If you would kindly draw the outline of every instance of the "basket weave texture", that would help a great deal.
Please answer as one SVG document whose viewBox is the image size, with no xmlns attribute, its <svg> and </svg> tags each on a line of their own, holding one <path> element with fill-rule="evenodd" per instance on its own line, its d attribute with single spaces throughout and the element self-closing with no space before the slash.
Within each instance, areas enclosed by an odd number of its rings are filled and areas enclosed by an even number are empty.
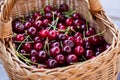
<svg viewBox="0 0 120 80">
<path fill-rule="evenodd" d="M 11 80 L 117 80 L 117 76 L 119 72 L 120 68 L 120 43 L 119 38 L 120 40 L 120 34 L 119 30 L 116 25 L 113 24 L 111 20 L 107 16 L 103 10 L 98 0 L 88 0 L 90 1 L 82 0 L 4 0 L 4 1 L 0 3 L 1 8 L 0 19 L 0 57 L 2 60 L 2 62 Z M 111 46 L 105 51 L 95 58 L 84 62 L 65 67 L 63 67 L 52 69 L 37 69 L 29 66 L 19 60 L 15 53 L 14 44 L 11 39 L 12 33 L 11 20 L 15 18 L 17 16 L 19 16 L 27 14 L 34 8 L 37 10 L 44 7 L 46 5 L 51 5 L 53 6 L 63 4 L 61 3 L 65 3 L 69 5 L 72 10 L 76 10 L 78 12 L 85 18 L 86 18 L 86 15 L 89 15 L 88 21 L 96 24 L 95 28 L 101 31 L 106 30 L 105 34 L 104 32 L 104 37 L 107 42 L 111 44 Z"/>
</svg>

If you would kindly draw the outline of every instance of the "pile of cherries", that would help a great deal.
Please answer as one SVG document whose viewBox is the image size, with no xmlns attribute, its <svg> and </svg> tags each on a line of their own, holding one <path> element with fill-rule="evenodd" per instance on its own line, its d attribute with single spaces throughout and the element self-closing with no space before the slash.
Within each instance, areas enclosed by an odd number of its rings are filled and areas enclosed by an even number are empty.
<svg viewBox="0 0 120 80">
<path fill-rule="evenodd" d="M 86 61 L 87 60 L 95 57 L 107 49 L 110 45 L 109 43 L 108 45 L 102 35 L 105 32 L 100 32 L 96 30 L 95 29 L 94 27 L 90 26 L 88 21 L 83 18 L 80 14 L 74 11 L 69 9 L 68 5 L 64 4 L 61 4 L 59 7 L 45 6 L 45 8 L 40 10 L 40 11 L 33 10 L 29 15 L 27 15 L 20 17 L 15 18 L 12 23 L 13 31 L 14 32 L 13 41 L 15 44 L 16 51 L 16 55 L 24 62 L 29 65 L 39 68 L 52 68 L 65 66 L 77 63 L 78 62 Z"/>
</svg>

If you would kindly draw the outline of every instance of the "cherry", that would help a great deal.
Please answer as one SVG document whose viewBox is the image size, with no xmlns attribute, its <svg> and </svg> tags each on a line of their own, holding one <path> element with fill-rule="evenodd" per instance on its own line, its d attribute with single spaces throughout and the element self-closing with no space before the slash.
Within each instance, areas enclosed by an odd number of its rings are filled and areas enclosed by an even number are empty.
<svg viewBox="0 0 120 80">
<path fill-rule="evenodd" d="M 74 25 L 77 26 L 81 26 L 83 24 L 82 20 L 78 20 L 78 19 L 74 21 Z"/>
<path fill-rule="evenodd" d="M 44 9 L 45 12 L 51 12 L 52 11 L 52 7 L 50 6 L 46 6 Z"/>
<path fill-rule="evenodd" d="M 62 12 L 64 12 L 68 11 L 69 8 L 67 4 L 62 4 L 59 6 L 59 10 Z"/>
<path fill-rule="evenodd" d="M 79 32 L 76 32 L 74 35 L 75 38 L 80 36 L 81 38 L 82 36 L 83 35 Z"/>
<path fill-rule="evenodd" d="M 92 50 L 86 50 L 86 52 L 85 56 L 88 60 L 89 59 L 94 56 L 94 51 Z"/>
<path fill-rule="evenodd" d="M 40 29 L 42 26 L 43 22 L 40 20 L 36 21 L 33 23 L 33 25 L 37 30 L 41 30 Z"/>
<path fill-rule="evenodd" d="M 57 31 L 55 30 L 51 30 L 50 32 L 49 30 L 48 37 L 50 40 L 55 40 L 57 37 Z"/>
<path fill-rule="evenodd" d="M 62 50 L 65 55 L 68 54 L 70 54 L 72 52 L 72 48 L 69 46 L 64 46 Z"/>
<path fill-rule="evenodd" d="M 71 26 L 73 23 L 73 19 L 71 18 L 67 18 L 65 22 L 65 23 L 67 26 Z"/>
<path fill-rule="evenodd" d="M 30 36 L 35 36 L 37 31 L 36 28 L 32 27 L 30 27 L 27 31 Z"/>
<path fill-rule="evenodd" d="M 41 43 L 34 43 L 34 49 L 37 50 L 41 50 L 43 48 L 43 44 Z"/>
<path fill-rule="evenodd" d="M 32 23 L 32 24 L 36 21 L 31 17 L 27 19 L 29 20 L 28 21 Z"/>
<path fill-rule="evenodd" d="M 73 36 L 70 36 L 69 35 L 68 40 L 72 40 L 74 43 L 75 39 Z"/>
<path fill-rule="evenodd" d="M 98 36 L 93 36 L 92 39 L 92 44 L 96 45 L 100 44 L 100 41 Z"/>
<path fill-rule="evenodd" d="M 27 52 L 25 50 L 21 49 L 19 52 L 22 54 L 26 54 Z"/>
<path fill-rule="evenodd" d="M 37 56 L 38 60 L 43 62 L 43 61 L 47 60 L 47 53 L 44 51 L 42 50 L 38 52 Z"/>
<path fill-rule="evenodd" d="M 24 33 L 25 27 L 23 24 L 24 23 L 19 22 L 15 22 L 17 23 L 14 23 L 13 27 L 13 31 L 16 33 Z"/>
<path fill-rule="evenodd" d="M 56 60 L 51 58 L 47 60 L 46 64 L 48 68 L 54 68 L 58 66 L 58 64 Z"/>
<path fill-rule="evenodd" d="M 64 40 L 63 44 L 66 46 L 74 47 L 74 42 L 71 40 Z"/>
<path fill-rule="evenodd" d="M 30 52 L 30 56 L 37 56 L 38 53 L 37 52 L 35 49 L 31 49 Z"/>
<path fill-rule="evenodd" d="M 60 48 L 58 47 L 54 47 L 50 49 L 50 55 L 53 57 L 58 56 L 56 55 L 60 54 Z"/>
<path fill-rule="evenodd" d="M 36 57 L 35 56 L 31 56 L 30 59 L 32 62 L 37 63 L 38 61 Z"/>
<path fill-rule="evenodd" d="M 32 45 L 30 43 L 27 43 L 23 44 L 23 49 L 26 51 L 28 51 L 32 49 Z"/>
<path fill-rule="evenodd" d="M 48 36 L 49 31 L 47 30 L 43 30 L 39 31 L 39 36 L 43 38 L 47 38 Z"/>
<path fill-rule="evenodd" d="M 58 29 L 63 30 L 67 29 L 66 28 L 66 26 L 62 24 L 60 25 L 59 23 L 58 28 Z"/>
<path fill-rule="evenodd" d="M 80 29 L 84 31 L 88 30 L 87 29 L 86 24 L 82 24 L 84 25 L 81 25 Z"/>
<path fill-rule="evenodd" d="M 74 41 L 77 46 L 81 45 L 82 47 L 84 45 L 84 41 L 81 36 L 79 36 L 75 38 L 75 41 Z"/>
<path fill-rule="evenodd" d="M 93 46 L 90 42 L 86 41 L 85 44 L 85 48 L 88 49 L 93 49 Z"/>
<path fill-rule="evenodd" d="M 90 27 L 86 32 L 85 34 L 86 36 L 87 37 L 95 34 L 96 32 L 94 28 Z"/>
<path fill-rule="evenodd" d="M 76 46 L 74 50 L 74 53 L 78 56 L 80 56 L 84 54 L 85 49 L 81 46 Z"/>
<path fill-rule="evenodd" d="M 65 62 L 65 56 L 62 54 L 60 54 L 55 57 L 55 58 L 57 62 L 59 65 L 63 65 Z"/>
<path fill-rule="evenodd" d="M 33 39 L 35 43 L 41 43 L 42 41 L 42 40 L 39 36 L 35 36 L 37 37 L 33 37 L 35 38 Z"/>
<path fill-rule="evenodd" d="M 24 40 L 25 38 L 23 34 L 17 34 L 15 38 L 16 41 L 20 41 L 20 42 Z"/>
<path fill-rule="evenodd" d="M 25 22 L 24 27 L 25 25 L 25 29 L 29 29 L 32 25 L 31 22 L 27 22 L 29 21 Z"/>
<path fill-rule="evenodd" d="M 79 13 L 74 13 L 72 16 L 73 19 L 80 19 L 80 17 L 81 17 Z"/>
<path fill-rule="evenodd" d="M 40 12 L 37 12 L 33 13 L 32 17 L 34 17 L 32 18 L 36 20 L 37 18 L 37 20 L 42 18 L 42 14 L 41 16 Z"/>
<path fill-rule="evenodd" d="M 51 44 L 51 47 L 60 47 L 60 43 L 59 42 L 55 42 Z"/>
<path fill-rule="evenodd" d="M 100 47 L 96 48 L 95 52 L 96 50 L 95 55 L 98 56 L 101 52 L 105 51 L 103 49 L 103 47 Z"/>
<path fill-rule="evenodd" d="M 66 58 L 66 60 L 67 64 L 72 64 L 70 63 L 78 62 L 78 57 L 74 54 L 69 54 Z"/>
<path fill-rule="evenodd" d="M 45 27 L 49 26 L 47 25 L 51 23 L 50 20 L 46 19 L 45 19 L 43 20 L 43 24 Z"/>
<path fill-rule="evenodd" d="M 45 18 L 51 20 L 52 20 L 53 16 L 52 17 L 52 12 L 49 12 L 45 13 Z"/>
<path fill-rule="evenodd" d="M 65 40 L 66 39 L 66 35 L 62 33 L 61 32 L 58 36 L 58 40 Z"/>
</svg>

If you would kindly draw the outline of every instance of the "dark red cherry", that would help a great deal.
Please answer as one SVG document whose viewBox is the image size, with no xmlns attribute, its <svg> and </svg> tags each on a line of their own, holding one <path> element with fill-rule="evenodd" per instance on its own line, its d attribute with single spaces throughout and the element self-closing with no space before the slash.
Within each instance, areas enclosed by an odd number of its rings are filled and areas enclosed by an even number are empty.
<svg viewBox="0 0 120 80">
<path fill-rule="evenodd" d="M 77 36 L 79 37 L 76 37 L 74 43 L 75 41 L 75 43 L 78 47 L 79 45 L 82 46 L 84 45 L 84 41 L 82 37 L 81 36 Z"/>
<path fill-rule="evenodd" d="M 79 13 L 74 13 L 72 16 L 73 19 L 80 19 L 80 17 L 81 17 Z"/>
<path fill-rule="evenodd" d="M 84 31 L 88 30 L 87 29 L 87 28 L 86 24 L 82 24 L 84 25 L 81 25 L 80 29 Z"/>
<path fill-rule="evenodd" d="M 51 44 L 51 47 L 60 47 L 60 43 L 59 42 L 55 42 Z"/>
<path fill-rule="evenodd" d="M 59 6 L 59 10 L 62 12 L 64 12 L 65 10 L 65 12 L 69 10 L 69 8 L 67 4 L 62 4 Z"/>
<path fill-rule="evenodd" d="M 35 56 L 31 56 L 30 59 L 32 62 L 37 63 L 38 61 L 36 57 Z"/>
<path fill-rule="evenodd" d="M 16 33 L 24 33 L 25 27 L 23 24 L 24 23 L 18 22 L 17 22 L 11 27 L 13 27 L 13 31 Z"/>
<path fill-rule="evenodd" d="M 46 6 L 44 9 L 45 12 L 51 12 L 52 11 L 52 7 L 50 6 Z"/>
<path fill-rule="evenodd" d="M 58 65 L 57 61 L 54 59 L 51 58 L 47 60 L 46 64 L 48 68 L 56 68 Z"/>
<path fill-rule="evenodd" d="M 37 20 L 42 18 L 42 14 L 41 16 L 40 12 L 37 12 L 33 13 L 32 17 L 34 17 L 32 18 L 36 20 L 37 18 Z"/>
<path fill-rule="evenodd" d="M 39 31 L 39 36 L 43 38 L 47 38 L 48 36 L 49 31 L 47 30 L 43 30 Z"/>
<path fill-rule="evenodd" d="M 25 22 L 24 27 L 25 25 L 25 29 L 29 29 L 32 25 L 31 22 Z"/>
<path fill-rule="evenodd" d="M 29 35 L 33 37 L 34 36 L 35 36 L 37 31 L 36 28 L 32 27 L 30 27 L 27 31 Z"/>
<path fill-rule="evenodd" d="M 58 64 L 60 65 L 64 65 L 65 61 L 65 56 L 62 54 L 60 54 L 55 57 L 55 58 Z"/>
<path fill-rule="evenodd" d="M 26 54 L 28 53 L 24 50 L 22 49 L 18 52 L 22 54 Z"/>
<path fill-rule="evenodd" d="M 45 18 L 48 18 L 46 19 L 52 20 L 53 17 L 52 14 L 53 16 L 52 12 L 49 12 L 45 13 Z"/>
<path fill-rule="evenodd" d="M 82 34 L 80 32 L 76 32 L 74 35 L 75 38 L 81 36 L 82 38 Z"/>
<path fill-rule="evenodd" d="M 58 40 L 65 40 L 66 39 L 66 35 L 62 33 L 61 32 L 58 36 Z"/>
<path fill-rule="evenodd" d="M 78 56 L 80 56 L 84 54 L 85 49 L 81 46 L 76 46 L 74 50 L 74 53 Z"/>
<path fill-rule="evenodd" d="M 70 36 L 69 35 L 68 40 L 72 40 L 74 43 L 75 38 L 72 36 Z"/>
<path fill-rule="evenodd" d="M 55 40 L 57 37 L 57 31 L 55 30 L 51 30 L 50 32 L 49 30 L 48 37 L 50 40 Z"/>
<path fill-rule="evenodd" d="M 60 54 L 60 48 L 58 47 L 54 47 L 50 49 L 50 55 L 53 57 L 58 56 L 56 55 Z"/>
<path fill-rule="evenodd" d="M 30 43 L 27 43 L 23 44 L 23 49 L 26 51 L 30 51 L 32 49 L 32 45 Z"/>
<path fill-rule="evenodd" d="M 37 50 L 41 50 L 43 48 L 43 44 L 41 43 L 34 43 L 34 49 Z"/>
<path fill-rule="evenodd" d="M 96 50 L 95 55 L 97 56 L 104 51 L 104 48 L 103 47 L 100 47 L 96 48 L 95 52 Z"/>
<path fill-rule="evenodd" d="M 47 26 L 52 22 L 50 20 L 46 19 L 43 20 L 43 24 L 45 27 L 49 27 Z"/>
<path fill-rule="evenodd" d="M 69 54 L 66 58 L 66 60 L 67 64 L 71 64 L 75 62 L 78 62 L 78 57 L 74 54 Z"/>
<path fill-rule="evenodd" d="M 74 21 L 74 25 L 77 26 L 81 26 L 83 24 L 82 20 L 78 20 L 78 19 Z"/>
<path fill-rule="evenodd" d="M 40 29 L 42 26 L 43 22 L 40 20 L 36 21 L 33 23 L 33 25 L 37 30 L 41 30 Z"/>
<path fill-rule="evenodd" d="M 38 60 L 41 62 L 41 61 L 44 62 L 47 58 L 47 53 L 46 52 L 42 50 L 43 51 L 39 51 L 37 55 Z"/>
<path fill-rule="evenodd" d="M 92 44 L 96 45 L 100 44 L 100 41 L 98 36 L 93 36 L 92 39 Z"/>
<path fill-rule="evenodd" d="M 25 38 L 23 34 L 17 34 L 15 38 L 16 41 L 20 41 L 20 42 L 24 40 Z"/>
<path fill-rule="evenodd" d="M 30 50 L 30 56 L 37 56 L 38 53 L 37 52 L 35 49 L 31 49 L 33 50 Z"/>
<path fill-rule="evenodd" d="M 63 44 L 66 46 L 74 47 L 74 42 L 71 40 L 64 40 Z"/>
<path fill-rule="evenodd" d="M 63 30 L 67 29 L 66 28 L 66 26 L 62 24 L 60 25 L 58 25 L 58 29 Z"/>
<path fill-rule="evenodd" d="M 86 41 L 85 44 L 85 48 L 88 49 L 93 49 L 93 46 L 90 42 Z"/>
<path fill-rule="evenodd" d="M 62 50 L 65 55 L 70 54 L 72 52 L 72 48 L 69 46 L 64 46 Z"/>
<path fill-rule="evenodd" d="M 85 56 L 88 60 L 89 59 L 96 54 L 94 52 L 93 50 L 86 50 Z"/>
<path fill-rule="evenodd" d="M 37 37 L 33 37 L 35 38 L 33 39 L 35 43 L 41 43 L 42 41 L 42 40 L 39 36 L 35 36 Z"/>
<path fill-rule="evenodd" d="M 71 26 L 73 23 L 73 19 L 71 18 L 67 18 L 65 22 L 65 23 L 67 26 Z"/>
</svg>

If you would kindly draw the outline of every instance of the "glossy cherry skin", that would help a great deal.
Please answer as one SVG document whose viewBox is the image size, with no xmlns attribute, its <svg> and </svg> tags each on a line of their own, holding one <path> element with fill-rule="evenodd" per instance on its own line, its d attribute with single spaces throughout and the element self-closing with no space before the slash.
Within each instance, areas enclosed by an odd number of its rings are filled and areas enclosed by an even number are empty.
<svg viewBox="0 0 120 80">
<path fill-rule="evenodd" d="M 55 40 L 57 37 L 57 31 L 55 30 L 51 30 L 50 32 L 49 30 L 48 37 L 50 40 Z"/>
<path fill-rule="evenodd" d="M 60 48 L 58 47 L 54 47 L 50 49 L 50 54 L 52 57 L 56 57 L 59 53 L 60 55 Z"/>
<path fill-rule="evenodd" d="M 59 42 L 55 42 L 51 44 L 51 47 L 60 47 L 60 43 Z"/>
<path fill-rule="evenodd" d="M 80 37 L 78 36 L 82 37 L 82 34 L 80 32 L 76 32 L 74 35 L 75 38 Z"/>
<path fill-rule="evenodd" d="M 58 25 L 58 29 L 63 30 L 67 29 L 66 28 L 66 26 L 62 24 L 60 25 Z"/>
<path fill-rule="evenodd" d="M 19 22 L 15 22 L 17 23 L 14 23 L 12 27 L 13 27 L 13 31 L 16 33 L 24 33 L 25 27 L 23 24 L 24 23 Z"/>
<path fill-rule="evenodd" d="M 47 61 L 47 53 L 45 51 L 41 50 L 42 51 L 38 51 L 37 57 L 40 62 L 42 61 L 43 63 L 46 59 Z"/>
<path fill-rule="evenodd" d="M 18 52 L 22 54 L 26 54 L 28 53 L 24 50 L 22 49 Z"/>
<path fill-rule="evenodd" d="M 94 52 L 93 50 L 86 50 L 85 56 L 88 60 L 89 59 L 96 54 Z"/>
<path fill-rule="evenodd" d="M 23 34 L 17 34 L 15 38 L 16 41 L 20 41 L 20 42 L 24 40 L 25 38 Z"/>
<path fill-rule="evenodd" d="M 25 25 L 25 29 L 29 29 L 32 25 L 31 22 L 25 22 L 24 27 Z"/>
<path fill-rule="evenodd" d="M 31 56 L 30 59 L 32 62 L 37 63 L 38 61 L 36 57 L 35 56 Z"/>
<path fill-rule="evenodd" d="M 75 41 L 74 41 L 77 46 L 80 46 L 78 45 L 83 46 L 84 45 L 84 41 L 81 36 L 79 36 L 75 38 Z"/>
<path fill-rule="evenodd" d="M 61 32 L 58 36 L 58 40 L 65 40 L 66 39 L 66 35 L 62 33 Z"/>
<path fill-rule="evenodd" d="M 34 43 L 34 49 L 37 50 L 41 50 L 43 48 L 43 44 L 41 43 Z"/>
<path fill-rule="evenodd" d="M 55 58 L 59 66 L 60 65 L 64 65 L 65 61 L 65 56 L 62 54 L 60 54 L 55 57 Z"/>
<path fill-rule="evenodd" d="M 69 46 L 64 46 L 62 49 L 62 50 L 64 54 L 65 55 L 70 54 L 72 52 L 72 48 Z"/>
<path fill-rule="evenodd" d="M 33 23 L 33 25 L 37 30 L 40 30 L 41 26 L 42 28 L 43 22 L 40 20 L 36 21 Z"/>
<path fill-rule="evenodd" d="M 47 5 L 44 9 L 45 12 L 51 12 L 52 11 L 52 7 L 48 5 L 48 7 Z"/>
<path fill-rule="evenodd" d="M 78 20 L 78 19 L 74 21 L 74 25 L 77 26 L 81 26 L 83 24 L 82 20 Z"/>
<path fill-rule="evenodd" d="M 68 5 L 66 4 L 61 4 L 59 7 L 59 10 L 62 12 L 70 10 L 69 9 Z"/>
<path fill-rule="evenodd" d="M 37 37 L 33 37 L 35 38 L 33 39 L 35 43 L 41 43 L 42 41 L 42 40 L 39 36 L 35 36 Z"/>
<path fill-rule="evenodd" d="M 37 52 L 35 49 L 31 49 L 30 52 L 30 56 L 37 56 L 38 53 Z"/>
<path fill-rule="evenodd" d="M 82 46 L 76 46 L 74 50 L 74 53 L 78 56 L 80 56 L 84 54 L 85 50 Z"/>
<path fill-rule="evenodd" d="M 43 21 L 43 25 L 46 27 L 48 27 L 51 22 L 49 19 L 44 19 Z"/>
<path fill-rule="evenodd" d="M 52 12 L 48 12 L 46 13 L 45 14 L 45 18 L 51 20 L 52 20 L 53 17 L 52 14 L 53 16 Z"/>
<path fill-rule="evenodd" d="M 27 31 L 28 34 L 33 37 L 34 36 L 35 36 L 37 32 L 36 28 L 32 27 L 30 27 Z"/>
<path fill-rule="evenodd" d="M 71 64 L 75 62 L 78 62 L 78 57 L 74 54 L 69 54 L 66 58 L 66 60 L 67 64 Z"/>
<path fill-rule="evenodd" d="M 37 18 L 37 20 L 42 18 L 42 14 L 41 16 L 40 12 L 37 12 L 33 13 L 32 17 L 35 21 Z"/>
<path fill-rule="evenodd" d="M 64 40 L 63 44 L 66 46 L 74 47 L 74 42 L 71 40 Z"/>
<path fill-rule="evenodd" d="M 80 17 L 81 17 L 79 13 L 74 13 L 72 16 L 73 19 L 80 19 Z"/>
<path fill-rule="evenodd" d="M 73 23 L 73 19 L 71 18 L 67 18 L 69 19 L 66 19 L 65 23 L 67 26 L 71 26 Z"/>
<path fill-rule="evenodd" d="M 23 45 L 23 49 L 26 51 L 30 51 L 32 49 L 32 45 L 30 43 L 26 43 Z"/>
<path fill-rule="evenodd" d="M 43 38 L 47 38 L 48 36 L 49 31 L 47 30 L 43 30 L 39 31 L 39 36 Z"/>
<path fill-rule="evenodd" d="M 51 58 L 47 60 L 46 64 L 48 68 L 54 68 L 58 67 L 58 64 L 56 60 Z"/>
</svg>

